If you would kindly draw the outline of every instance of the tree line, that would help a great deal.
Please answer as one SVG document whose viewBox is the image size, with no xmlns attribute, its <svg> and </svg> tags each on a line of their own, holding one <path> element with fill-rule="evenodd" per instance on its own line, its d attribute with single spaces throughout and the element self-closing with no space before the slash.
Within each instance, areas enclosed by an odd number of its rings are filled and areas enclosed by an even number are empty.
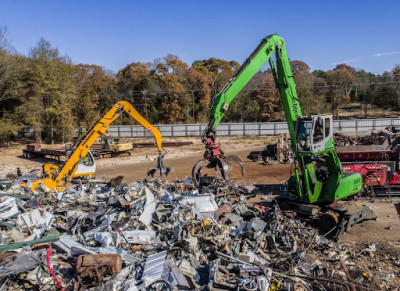
<svg viewBox="0 0 400 291">
<path fill-rule="evenodd" d="M 18 136 L 18 129 L 26 125 L 34 129 L 36 140 L 50 143 L 71 141 L 74 135 L 74 128 L 88 128 L 120 99 L 131 102 L 137 110 L 153 124 L 166 123 L 203 123 L 208 121 L 213 98 L 241 66 L 238 62 L 212 58 L 196 61 L 190 65 L 171 54 L 148 63 L 132 62 L 115 73 L 96 65 L 74 64 L 68 56 L 64 56 L 45 39 L 40 39 L 27 56 L 19 54 L 7 42 L 4 29 L 0 29 L 0 143 L 3 144 Z M 339 105 L 352 101 L 373 104 L 386 109 L 398 109 L 400 92 L 400 65 L 395 65 L 392 71 L 378 75 L 355 69 L 347 64 L 339 64 L 329 71 L 316 70 L 311 72 L 309 67 L 304 61 L 292 60 L 291 65 L 303 114 L 312 114 L 332 112 L 337 117 Z M 275 87 L 272 75 L 269 69 L 258 72 L 234 100 L 224 118 L 224 122 L 255 122 L 284 120 L 279 94 Z M 131 123 L 130 118 L 126 117 L 116 121 L 116 123 Z"/>
</svg>

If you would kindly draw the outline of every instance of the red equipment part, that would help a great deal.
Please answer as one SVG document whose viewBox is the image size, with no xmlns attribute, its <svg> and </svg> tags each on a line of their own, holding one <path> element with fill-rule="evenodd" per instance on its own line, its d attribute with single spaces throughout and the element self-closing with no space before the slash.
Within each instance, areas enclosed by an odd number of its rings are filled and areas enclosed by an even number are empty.
<svg viewBox="0 0 400 291">
<path fill-rule="evenodd" d="M 387 165 L 383 164 L 345 164 L 347 165 L 342 165 L 342 168 L 348 171 L 356 172 L 360 173 L 363 179 L 363 184 L 367 186 L 380 186 L 384 187 L 386 185 L 387 177 Z"/>
<path fill-rule="evenodd" d="M 387 188 L 391 185 L 400 185 L 400 147 L 389 149 L 387 147 L 380 145 L 359 145 L 355 146 L 351 146 L 337 147 L 338 158 L 342 161 L 342 167 L 347 170 L 359 172 L 362 176 L 364 185 L 375 187 L 382 187 Z"/>
<path fill-rule="evenodd" d="M 394 174 L 390 182 L 390 185 L 400 185 L 400 174 L 396 174 L 398 173 Z"/>
<path fill-rule="evenodd" d="M 204 158 L 210 161 L 210 162 L 214 161 L 216 157 L 221 158 L 225 157 L 224 156 L 224 154 L 221 148 L 220 147 L 219 143 L 211 138 L 206 138 L 208 139 L 203 140 L 204 145 L 205 143 L 206 149 L 206 150 L 204 154 Z"/>
</svg>

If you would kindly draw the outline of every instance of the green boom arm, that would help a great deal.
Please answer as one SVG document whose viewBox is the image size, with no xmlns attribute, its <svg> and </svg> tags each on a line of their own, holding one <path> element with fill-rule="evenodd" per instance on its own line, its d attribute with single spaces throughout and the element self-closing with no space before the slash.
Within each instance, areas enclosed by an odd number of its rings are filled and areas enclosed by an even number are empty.
<svg viewBox="0 0 400 291">
<path fill-rule="evenodd" d="M 216 129 L 232 101 L 243 88 L 268 60 L 269 61 L 276 86 L 279 91 L 289 131 L 292 148 L 295 154 L 296 160 L 295 176 L 290 179 L 288 184 L 293 185 L 294 191 L 300 199 L 311 203 L 318 202 L 333 202 L 344 198 L 358 192 L 362 186 L 360 174 L 348 175 L 344 177 L 342 168 L 333 145 L 332 130 L 328 129 L 332 127 L 331 117 L 322 117 L 326 132 L 319 143 L 312 138 L 307 140 L 312 145 L 300 149 L 297 144 L 296 135 L 296 124 L 300 121 L 307 120 L 302 117 L 300 105 L 297 95 L 284 40 L 276 34 L 264 38 L 238 71 L 215 98 L 211 112 L 209 124 L 205 131 L 207 137 L 215 136 Z M 276 58 L 276 63 L 271 59 L 274 54 Z M 323 166 L 318 166 L 315 162 L 319 162 Z"/>
<path fill-rule="evenodd" d="M 296 121 L 302 114 L 295 87 L 285 46 L 285 41 L 278 35 L 274 34 L 263 39 L 257 47 L 247 59 L 237 72 L 229 81 L 215 98 L 211 112 L 209 125 L 206 130 L 207 133 L 215 131 L 232 101 L 243 88 L 269 59 L 270 64 L 276 85 L 279 89 L 282 100 L 292 142 L 292 147 L 295 140 L 295 127 Z M 275 72 L 275 67 L 271 57 L 276 54 L 276 66 L 277 72 Z"/>
</svg>

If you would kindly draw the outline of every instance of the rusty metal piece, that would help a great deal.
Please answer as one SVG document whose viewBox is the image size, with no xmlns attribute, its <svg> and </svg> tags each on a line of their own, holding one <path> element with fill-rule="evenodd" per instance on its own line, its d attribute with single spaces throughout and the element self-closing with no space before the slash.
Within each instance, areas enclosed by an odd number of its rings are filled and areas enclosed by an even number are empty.
<svg viewBox="0 0 400 291">
<path fill-rule="evenodd" d="M 224 205 L 217 209 L 214 213 L 214 218 L 217 220 L 219 220 L 220 217 L 226 213 L 228 213 L 232 212 L 232 206 L 230 204 L 226 203 Z"/>
<path fill-rule="evenodd" d="M 92 284 L 97 284 L 102 281 L 104 276 L 117 274 L 121 271 L 122 265 L 122 260 L 120 255 L 116 254 L 88 254 L 84 255 L 79 255 L 76 265 L 76 271 L 81 277 L 86 278 L 93 279 Z"/>
<path fill-rule="evenodd" d="M 354 284 L 354 280 L 351 276 L 347 267 L 342 257 L 339 257 L 339 260 L 342 266 L 345 273 L 346 277 L 350 284 L 350 286 L 352 290 L 352 291 L 356 291 L 356 288 Z"/>
<path fill-rule="evenodd" d="M 220 287 L 226 288 L 227 290 L 236 289 L 237 283 L 237 282 L 235 274 L 229 272 L 229 270 L 223 266 L 217 264 L 215 270 L 213 280 L 214 285 Z"/>
</svg>

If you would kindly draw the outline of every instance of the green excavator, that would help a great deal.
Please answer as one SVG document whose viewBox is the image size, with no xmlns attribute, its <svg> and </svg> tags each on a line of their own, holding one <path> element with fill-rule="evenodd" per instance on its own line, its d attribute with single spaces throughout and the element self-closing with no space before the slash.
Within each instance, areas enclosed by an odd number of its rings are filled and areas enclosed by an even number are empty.
<svg viewBox="0 0 400 291">
<path fill-rule="evenodd" d="M 238 157 L 226 156 L 216 140 L 216 129 L 228 109 L 231 102 L 249 81 L 261 68 L 268 60 L 276 87 L 279 91 L 288 127 L 291 143 L 291 148 L 294 154 L 294 175 L 287 181 L 286 190 L 287 197 L 282 204 L 300 214 L 319 219 L 321 229 L 324 233 L 337 229 L 336 237 L 361 220 L 376 218 L 370 209 L 366 207 L 359 209 L 342 200 L 359 192 L 363 186 L 361 175 L 353 172 L 344 172 L 334 146 L 333 135 L 333 117 L 327 114 L 303 117 L 286 49 L 285 42 L 279 35 L 275 34 L 264 38 L 235 74 L 215 97 L 210 116 L 210 121 L 203 134 L 203 142 L 207 148 L 203 159 L 194 166 L 192 172 L 193 180 L 197 185 L 201 184 L 201 167 L 215 168 L 225 180 L 229 180 L 232 168 L 231 160 L 241 161 L 242 171 L 244 175 L 244 168 L 243 163 Z"/>
</svg>

